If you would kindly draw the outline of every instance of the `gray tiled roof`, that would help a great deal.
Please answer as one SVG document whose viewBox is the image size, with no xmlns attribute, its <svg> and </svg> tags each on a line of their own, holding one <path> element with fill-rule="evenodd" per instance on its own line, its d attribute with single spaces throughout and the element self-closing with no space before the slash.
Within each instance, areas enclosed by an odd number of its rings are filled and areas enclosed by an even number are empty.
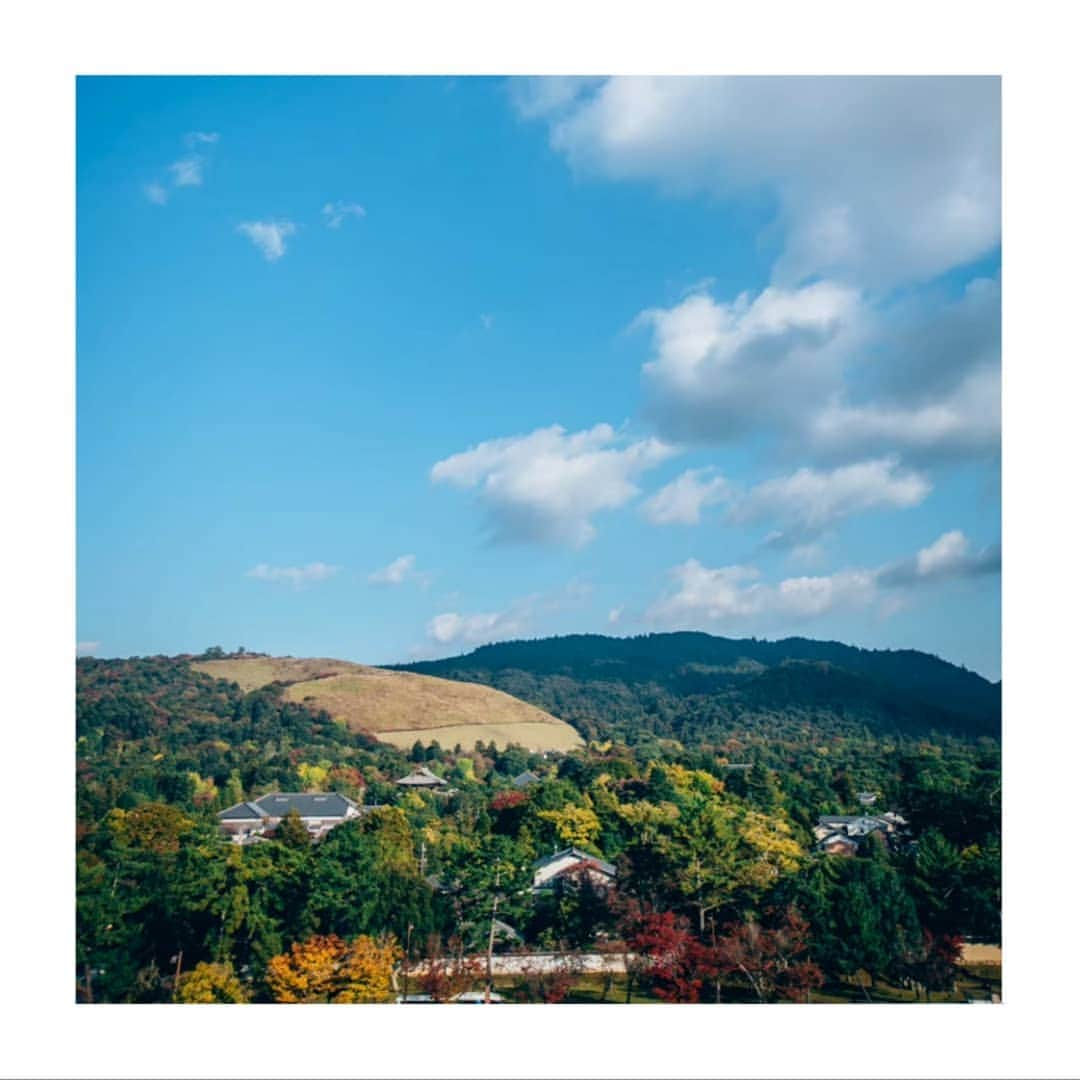
<svg viewBox="0 0 1080 1080">
<path fill-rule="evenodd" d="M 540 782 L 540 778 L 531 771 L 525 771 L 513 779 L 513 784 L 518 787 L 523 787 L 535 783 Z"/>
<path fill-rule="evenodd" d="M 284 816 L 294 809 L 303 818 L 318 818 L 345 817 L 350 807 L 357 806 L 350 799 L 338 793 L 308 792 L 310 793 L 270 793 L 256 800 L 256 805 L 268 815 L 275 817 Z"/>
<path fill-rule="evenodd" d="M 219 813 L 218 817 L 222 820 L 257 820 L 267 816 L 266 812 L 261 809 L 255 802 L 241 802 Z"/>
<path fill-rule="evenodd" d="M 239 803 L 219 813 L 218 818 L 225 821 L 240 820 L 259 820 L 270 817 L 283 817 L 294 808 L 302 818 L 345 818 L 350 807 L 359 809 L 353 801 L 338 793 L 309 792 L 305 793 L 272 793 L 262 796 L 258 800 Z"/>
</svg>

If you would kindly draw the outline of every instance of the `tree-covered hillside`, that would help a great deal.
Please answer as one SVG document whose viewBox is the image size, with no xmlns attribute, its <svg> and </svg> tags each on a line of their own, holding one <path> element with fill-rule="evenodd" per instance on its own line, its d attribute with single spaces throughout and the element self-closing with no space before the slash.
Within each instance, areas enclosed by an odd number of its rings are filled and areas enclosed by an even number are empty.
<svg viewBox="0 0 1080 1080">
<path fill-rule="evenodd" d="M 250 690 L 192 669 L 191 656 L 77 662 L 77 998 L 87 1002 L 388 1001 L 406 960 L 437 1000 L 483 981 L 476 957 L 491 946 L 494 915 L 515 927 L 517 950 L 565 953 L 569 967 L 534 971 L 504 989 L 526 1000 L 556 1001 L 569 992 L 575 958 L 584 950 L 639 956 L 624 982 L 626 993 L 662 1000 L 838 1000 L 853 992 L 860 972 L 885 981 L 905 1000 L 934 991 L 956 997 L 959 937 L 1000 941 L 1000 745 L 994 738 L 874 729 L 838 711 L 833 687 L 839 683 L 848 703 L 869 680 L 848 670 L 779 664 L 745 676 L 761 700 L 716 706 L 710 725 L 695 723 L 694 696 L 669 690 L 711 677 L 684 664 L 655 665 L 648 684 L 547 673 L 529 677 L 600 716 L 596 727 L 629 734 L 568 753 L 531 753 L 517 746 L 415 744 L 408 754 L 353 732 L 308 704 L 288 701 L 281 682 Z M 250 845 L 233 843 L 217 827 L 220 810 L 274 791 L 342 792 L 368 808 L 315 843 L 297 818 Z M 850 858 L 826 854 L 817 845 L 819 816 L 865 813 L 859 793 L 904 816 L 900 831 L 869 837 Z M 533 861 L 570 845 L 614 868 L 613 888 L 599 893 L 587 877 L 570 876 L 551 893 L 531 891 Z M 421 762 L 447 783 L 435 793 L 399 787 L 393 782 Z M 722 707 L 733 709 L 722 741 L 665 738 L 665 727 L 695 736 L 721 730 Z M 859 710 L 882 708 L 867 696 Z"/>
<path fill-rule="evenodd" d="M 811 724 L 823 733 L 868 728 L 879 733 L 930 733 L 998 737 L 1000 729 L 1000 685 L 936 657 L 912 650 L 866 650 L 838 643 L 796 638 L 774 641 L 715 637 L 704 633 L 683 632 L 626 638 L 580 635 L 486 645 L 464 656 L 405 665 L 410 670 L 494 686 L 538 705 L 576 726 L 587 738 L 620 738 L 632 743 L 651 737 L 675 738 L 689 745 L 718 742 L 747 731 L 778 732 Z"/>
</svg>

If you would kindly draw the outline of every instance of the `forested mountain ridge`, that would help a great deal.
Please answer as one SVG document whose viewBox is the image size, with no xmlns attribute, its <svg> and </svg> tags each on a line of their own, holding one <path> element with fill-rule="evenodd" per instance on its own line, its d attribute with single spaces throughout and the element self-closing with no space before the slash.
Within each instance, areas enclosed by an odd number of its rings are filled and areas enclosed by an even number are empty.
<svg viewBox="0 0 1080 1080">
<path fill-rule="evenodd" d="M 859 726 L 911 734 L 939 731 L 956 735 L 997 738 L 1000 733 L 1001 687 L 972 672 L 916 650 L 869 650 L 839 643 L 792 637 L 777 641 L 723 638 L 695 631 L 622 638 L 579 635 L 485 645 L 466 655 L 400 666 L 407 670 L 491 685 L 553 712 L 592 738 L 674 737 L 689 743 L 718 742 L 740 728 L 812 723 L 827 729 Z"/>
</svg>

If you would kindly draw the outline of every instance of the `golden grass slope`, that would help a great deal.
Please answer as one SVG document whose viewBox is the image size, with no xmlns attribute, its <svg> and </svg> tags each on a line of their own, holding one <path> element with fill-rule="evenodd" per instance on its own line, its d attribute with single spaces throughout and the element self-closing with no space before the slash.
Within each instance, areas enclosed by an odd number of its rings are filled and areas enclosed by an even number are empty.
<svg viewBox="0 0 1080 1080">
<path fill-rule="evenodd" d="M 276 681 L 292 683 L 310 680 L 326 674 L 362 669 L 361 665 L 332 659 L 300 659 L 289 657 L 267 657 L 257 656 L 193 662 L 191 668 L 214 677 L 238 683 L 245 693 Z"/>
<path fill-rule="evenodd" d="M 192 663 L 194 669 L 215 677 L 237 682 L 245 692 L 275 681 L 286 682 L 285 699 L 323 709 L 356 731 L 364 731 L 388 743 L 408 749 L 418 738 L 424 745 L 435 739 L 445 748 L 472 747 L 477 740 L 503 747 L 513 742 L 532 750 L 568 750 L 583 744 L 574 728 L 543 710 L 493 688 L 407 672 L 391 671 L 338 660 L 248 657 Z"/>
</svg>

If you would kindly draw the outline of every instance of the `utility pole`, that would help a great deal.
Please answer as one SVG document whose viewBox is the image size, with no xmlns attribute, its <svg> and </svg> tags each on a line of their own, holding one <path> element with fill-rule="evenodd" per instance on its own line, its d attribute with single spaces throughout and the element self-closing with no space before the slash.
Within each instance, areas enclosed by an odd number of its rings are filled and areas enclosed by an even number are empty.
<svg viewBox="0 0 1080 1080">
<path fill-rule="evenodd" d="M 176 969 L 174 978 L 173 999 L 176 1002 L 182 963 L 183 953 L 182 947 L 176 957 Z"/>
<path fill-rule="evenodd" d="M 495 891 L 493 896 L 490 927 L 486 961 L 487 979 L 485 990 L 485 1004 L 490 1003 L 491 999 L 493 977 L 492 966 L 492 959 L 495 936 L 495 919 L 499 897 L 498 891 L 500 883 L 500 871 L 496 869 L 495 884 Z"/>
<path fill-rule="evenodd" d="M 402 967 L 402 1003 L 408 1003 L 408 973 L 410 962 L 411 935 L 413 930 L 413 925 L 410 921 L 407 925 L 406 945 L 405 954 Z"/>
</svg>

